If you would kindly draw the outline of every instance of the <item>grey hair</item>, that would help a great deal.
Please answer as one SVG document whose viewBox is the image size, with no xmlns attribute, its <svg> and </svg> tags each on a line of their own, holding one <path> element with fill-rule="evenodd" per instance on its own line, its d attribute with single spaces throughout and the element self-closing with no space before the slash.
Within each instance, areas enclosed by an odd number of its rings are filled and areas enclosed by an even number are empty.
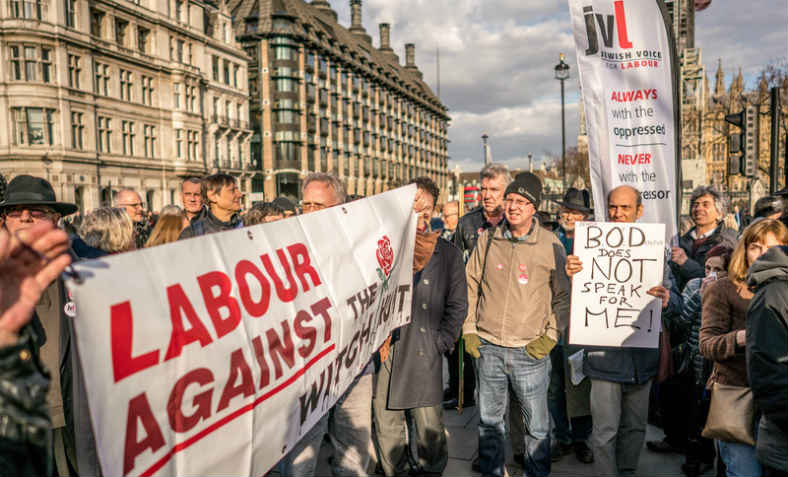
<svg viewBox="0 0 788 477">
<path fill-rule="evenodd" d="M 84 217 L 79 227 L 79 236 L 90 246 L 111 253 L 124 252 L 130 250 L 134 244 L 134 226 L 125 209 L 109 207 L 96 208 Z"/>
<path fill-rule="evenodd" d="M 185 211 L 176 205 L 170 204 L 171 205 L 164 206 L 161 210 L 159 214 L 161 216 L 168 215 L 185 216 Z"/>
<path fill-rule="evenodd" d="M 513 181 L 509 168 L 505 165 L 500 163 L 492 163 L 485 166 L 480 172 L 480 180 L 487 178 L 488 179 L 495 179 L 502 176 L 505 178 L 506 186 Z"/>
<path fill-rule="evenodd" d="M 311 182 L 319 182 L 327 184 L 331 186 L 340 204 L 346 202 L 346 190 L 344 185 L 335 174 L 320 172 L 312 172 L 306 176 L 303 182 L 302 189 L 302 193 Z"/>
<path fill-rule="evenodd" d="M 694 203 L 702 196 L 710 195 L 713 199 L 715 207 L 721 219 L 727 214 L 728 204 L 727 197 L 711 186 L 699 186 L 692 192 L 689 204 L 690 204 L 690 211 L 692 208 Z"/>
</svg>

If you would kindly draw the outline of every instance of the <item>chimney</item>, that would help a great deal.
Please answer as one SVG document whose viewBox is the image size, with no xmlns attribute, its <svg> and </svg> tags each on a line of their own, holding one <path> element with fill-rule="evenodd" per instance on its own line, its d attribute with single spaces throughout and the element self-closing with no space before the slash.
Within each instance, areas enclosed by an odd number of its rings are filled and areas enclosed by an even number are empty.
<svg viewBox="0 0 788 477">
<path fill-rule="evenodd" d="M 405 67 L 409 69 L 416 69 L 415 58 L 415 44 L 411 43 L 407 43 L 405 46 L 406 62 Z"/>
<path fill-rule="evenodd" d="M 392 51 L 390 44 L 390 24 L 386 23 L 379 24 L 380 36 L 380 45 L 379 49 L 382 51 Z"/>
<path fill-rule="evenodd" d="M 351 16 L 351 24 L 350 31 L 361 29 L 359 30 L 363 30 L 362 21 L 362 0 L 350 0 Z"/>
</svg>

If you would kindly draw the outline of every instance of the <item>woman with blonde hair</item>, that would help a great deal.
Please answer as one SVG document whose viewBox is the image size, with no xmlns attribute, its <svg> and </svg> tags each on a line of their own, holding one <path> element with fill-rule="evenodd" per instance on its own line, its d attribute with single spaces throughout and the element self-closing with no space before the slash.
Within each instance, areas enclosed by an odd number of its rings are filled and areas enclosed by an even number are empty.
<svg viewBox="0 0 788 477">
<path fill-rule="evenodd" d="M 177 241 L 180 234 L 190 223 L 183 212 L 179 214 L 173 214 L 169 213 L 160 215 L 158 220 L 148 239 L 145 244 L 145 248 L 156 246 Z"/>
<path fill-rule="evenodd" d="M 79 227 L 79 236 L 90 246 L 110 254 L 128 251 L 135 249 L 134 225 L 125 209 L 109 207 L 96 208 L 84 217 Z"/>
<path fill-rule="evenodd" d="M 711 416 L 715 412 L 715 393 L 719 393 L 716 398 L 722 402 L 724 389 L 749 388 L 745 352 L 746 339 L 745 332 L 748 306 L 753 295 L 745 283 L 748 268 L 771 247 L 788 244 L 788 230 L 779 220 L 763 219 L 748 226 L 744 231 L 732 255 L 728 270 L 728 276 L 709 285 L 702 298 L 702 322 L 699 334 L 699 345 L 702 355 L 715 363 L 706 387 L 712 390 L 712 408 L 707 425 L 724 416 Z M 713 436 L 720 456 L 726 467 L 726 476 L 741 476 L 760 477 L 761 466 L 757 458 L 754 443 L 755 421 L 745 430 L 747 435 L 735 441 L 731 437 L 723 441 L 718 431 Z M 727 413 L 735 412 L 731 408 Z"/>
</svg>

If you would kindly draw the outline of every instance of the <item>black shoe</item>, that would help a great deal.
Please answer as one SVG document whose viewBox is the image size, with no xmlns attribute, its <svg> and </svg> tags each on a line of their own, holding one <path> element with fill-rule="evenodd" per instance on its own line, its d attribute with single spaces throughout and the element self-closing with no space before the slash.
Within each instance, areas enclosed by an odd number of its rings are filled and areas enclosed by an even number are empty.
<svg viewBox="0 0 788 477">
<path fill-rule="evenodd" d="M 681 469 L 685 476 L 690 477 L 697 477 L 705 473 L 713 468 L 713 463 L 705 462 L 695 459 L 690 459 L 688 458 L 686 462 L 681 465 Z"/>
<path fill-rule="evenodd" d="M 684 449 L 676 447 L 669 443 L 666 439 L 658 441 L 650 441 L 646 443 L 647 448 L 653 452 L 662 453 L 683 453 L 686 451 Z"/>
<path fill-rule="evenodd" d="M 476 456 L 472 461 L 471 465 L 472 471 L 477 473 L 481 473 L 480 462 L 480 457 Z"/>
<path fill-rule="evenodd" d="M 444 409 L 447 410 L 457 409 L 458 405 L 458 399 L 454 398 L 446 400 L 442 403 Z"/>
<path fill-rule="evenodd" d="M 520 466 L 520 467 L 524 468 L 524 454 L 514 454 L 513 458 L 514 462 Z"/>
<path fill-rule="evenodd" d="M 594 458 L 592 450 L 588 446 L 585 442 L 577 442 L 573 444 L 574 450 L 577 460 L 585 464 L 589 464 L 594 462 Z"/>
<path fill-rule="evenodd" d="M 474 407 L 476 404 L 474 399 L 472 398 L 470 399 L 465 399 L 463 403 L 463 408 L 465 408 Z"/>
<path fill-rule="evenodd" d="M 551 461 L 555 462 L 559 461 L 563 456 L 567 455 L 572 452 L 573 448 L 571 444 L 566 444 L 556 440 L 553 440 L 551 447 Z"/>
</svg>

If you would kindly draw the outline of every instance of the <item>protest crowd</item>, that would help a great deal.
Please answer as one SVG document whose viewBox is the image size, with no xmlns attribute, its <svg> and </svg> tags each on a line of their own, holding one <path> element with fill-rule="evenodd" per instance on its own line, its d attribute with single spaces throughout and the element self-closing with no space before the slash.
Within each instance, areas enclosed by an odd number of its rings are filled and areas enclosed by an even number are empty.
<svg viewBox="0 0 788 477">
<path fill-rule="evenodd" d="M 508 450 L 527 476 L 549 476 L 552 463 L 571 455 L 588 467 L 586 475 L 636 475 L 641 452 L 684 454 L 683 473 L 693 477 L 715 470 L 719 476 L 788 476 L 788 198 L 785 190 L 756 202 L 751 222 L 729 212 L 725 195 L 710 187 L 697 187 L 690 199 L 690 221 L 667 254 L 661 281 L 646 291 L 662 308 L 659 348 L 587 347 L 570 344 L 569 318 L 573 276 L 590 266 L 574 253 L 575 223 L 594 219 L 590 191 L 571 188 L 563 195 L 558 218 L 539 211 L 544 199 L 540 179 L 527 171 L 512 178 L 506 166 L 489 163 L 480 173 L 481 205 L 461 216 L 458 202 L 437 204 L 439 189 L 430 178 L 414 178 L 417 190 L 413 208 L 417 220 L 413 266 L 411 323 L 395 330 L 331 409 L 290 449 L 273 470 L 287 476 L 315 476 L 321 446 L 329 446 L 332 475 L 443 475 L 449 455 L 443 410 L 478 407 L 478 452 L 470 470 L 486 475 L 504 477 Z M 137 190 L 119 190 L 113 204 L 80 215 L 75 204 L 60 202 L 48 181 L 23 174 L 11 180 L 0 206 L 0 475 L 102 475 L 72 321 L 77 319 L 63 277 L 74 278 L 73 263 L 309 214 L 362 198 L 347 195 L 342 181 L 328 173 L 312 173 L 303 180 L 300 204 L 282 197 L 241 210 L 241 193 L 232 175 L 183 178 L 180 203 L 151 214 Z M 643 197 L 635 187 L 621 186 L 608 191 L 605 215 L 608 222 L 637 223 L 643 213 Z M 570 358 L 581 352 L 583 380 L 573 381 Z M 645 442 L 648 423 L 664 429 L 664 440 Z"/>
</svg>

